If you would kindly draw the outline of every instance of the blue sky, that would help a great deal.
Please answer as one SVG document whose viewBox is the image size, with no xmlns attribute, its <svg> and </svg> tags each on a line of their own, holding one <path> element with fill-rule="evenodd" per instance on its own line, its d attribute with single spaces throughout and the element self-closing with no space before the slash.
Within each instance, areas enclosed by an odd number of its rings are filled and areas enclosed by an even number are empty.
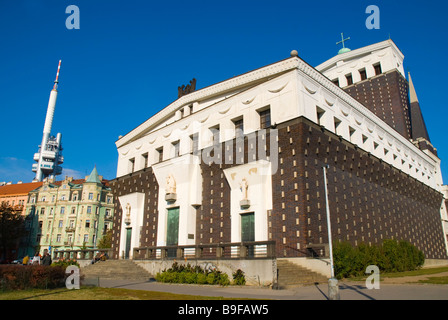
<svg viewBox="0 0 448 320">
<path fill-rule="evenodd" d="M 41 140 L 48 100 L 55 76 L 59 59 L 62 60 L 58 97 L 52 133 L 62 132 L 64 162 L 62 178 L 66 175 L 81 178 L 89 174 L 95 165 L 101 175 L 108 179 L 115 178 L 118 155 L 114 144 L 118 137 L 127 133 L 177 98 L 177 86 L 188 83 L 195 76 L 198 89 L 288 57 L 291 50 L 296 49 L 302 59 L 314 67 L 337 54 L 341 31 L 351 38 L 345 46 L 354 49 L 391 38 L 405 55 L 404 66 L 412 75 L 432 143 L 438 149 L 444 178 L 448 180 L 448 142 L 445 138 L 446 110 L 444 62 L 448 48 L 446 18 L 448 6 L 446 2 L 426 1 L 270 1 L 235 0 L 222 1 L 54 0 L 0 0 L 0 99 L 2 135 L 0 142 L 0 181 L 31 182 L 34 176 L 32 171 L 33 157 Z M 366 7 L 373 4 L 380 8 L 380 30 L 370 30 L 365 27 Z M 77 5 L 80 11 L 80 30 L 68 30 L 65 23 L 70 14 L 64 13 L 68 5 Z"/>
</svg>

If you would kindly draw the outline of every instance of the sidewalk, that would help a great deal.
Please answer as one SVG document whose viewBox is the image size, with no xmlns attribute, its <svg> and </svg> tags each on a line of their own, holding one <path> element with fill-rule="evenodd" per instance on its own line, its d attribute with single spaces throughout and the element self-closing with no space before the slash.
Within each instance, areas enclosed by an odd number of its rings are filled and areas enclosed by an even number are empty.
<svg viewBox="0 0 448 320">
<path fill-rule="evenodd" d="M 327 300 L 328 288 L 328 284 L 321 284 L 294 288 L 282 290 L 274 290 L 267 288 L 244 286 L 228 286 L 226 287 L 203 285 L 170 284 L 158 283 L 154 281 L 148 282 L 144 282 L 121 280 L 105 280 L 100 280 L 100 287 L 113 287 L 129 289 L 167 292 L 179 294 L 199 295 L 204 296 L 230 298 L 265 299 L 280 300 Z M 368 290 L 363 282 L 357 282 L 341 281 L 339 284 L 340 300 L 448 300 L 448 285 L 412 284 L 401 284 L 381 283 L 379 289 Z"/>
</svg>

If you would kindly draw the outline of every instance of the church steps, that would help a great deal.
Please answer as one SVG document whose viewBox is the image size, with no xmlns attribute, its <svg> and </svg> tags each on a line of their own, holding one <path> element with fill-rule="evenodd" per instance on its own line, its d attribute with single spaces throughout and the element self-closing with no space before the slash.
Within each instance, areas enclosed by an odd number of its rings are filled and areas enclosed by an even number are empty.
<svg viewBox="0 0 448 320">
<path fill-rule="evenodd" d="M 328 282 L 328 278 L 323 275 L 306 268 L 285 260 L 277 259 L 277 270 L 278 278 L 277 276 L 278 286 L 280 289 L 290 287 L 308 285 L 312 285 L 316 283 L 324 283 Z"/>
<path fill-rule="evenodd" d="M 118 279 L 135 280 L 148 280 L 153 277 L 143 268 L 134 263 L 132 260 L 108 260 L 98 262 L 92 265 L 89 265 L 81 269 L 81 274 L 86 278 Z"/>
</svg>

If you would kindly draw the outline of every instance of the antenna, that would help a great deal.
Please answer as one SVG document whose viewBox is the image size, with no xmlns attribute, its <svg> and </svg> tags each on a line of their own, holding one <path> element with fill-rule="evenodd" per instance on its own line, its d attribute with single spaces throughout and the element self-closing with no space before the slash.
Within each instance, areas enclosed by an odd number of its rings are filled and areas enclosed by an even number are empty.
<svg viewBox="0 0 448 320">
<path fill-rule="evenodd" d="M 56 90 L 57 88 L 59 73 L 60 72 L 61 60 L 59 60 L 58 68 L 55 81 L 54 80 L 54 85 L 53 90 Z"/>
</svg>

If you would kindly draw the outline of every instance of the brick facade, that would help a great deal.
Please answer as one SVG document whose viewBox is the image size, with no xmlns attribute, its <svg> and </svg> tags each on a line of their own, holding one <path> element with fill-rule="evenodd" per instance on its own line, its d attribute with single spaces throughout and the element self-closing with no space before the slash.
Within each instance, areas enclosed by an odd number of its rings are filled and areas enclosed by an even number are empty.
<svg viewBox="0 0 448 320">
<path fill-rule="evenodd" d="M 278 125 L 278 170 L 272 177 L 273 208 L 268 214 L 268 240 L 276 240 L 276 252 L 278 257 L 306 256 L 308 246 L 322 246 L 328 244 L 323 173 L 322 167 L 327 163 L 330 167 L 327 173 L 333 237 L 337 241 L 348 241 L 354 244 L 365 243 L 378 244 L 385 239 L 402 239 L 410 241 L 425 253 L 426 258 L 447 259 L 445 245 L 440 216 L 440 205 L 444 196 L 439 193 L 303 117 Z M 196 226 L 195 243 L 200 244 L 231 242 L 230 203 L 230 188 L 222 170 L 235 165 L 229 164 L 201 163 L 203 183 L 202 204 L 196 211 Z M 158 185 L 151 167 L 109 182 L 114 193 L 115 208 L 113 245 L 114 257 L 118 258 L 119 239 L 122 211 L 118 200 L 119 196 L 135 192 L 145 193 L 144 219 L 140 237 L 140 246 L 155 246 L 157 242 L 158 196 Z M 244 150 L 244 163 L 248 162 L 248 143 Z M 222 146 L 223 158 L 226 152 Z"/>
<path fill-rule="evenodd" d="M 389 126 L 408 139 L 412 139 L 411 123 L 409 110 L 408 89 L 408 82 L 398 70 L 394 70 L 354 84 L 343 89 L 345 91 L 360 102 L 381 119 L 386 122 Z"/>
</svg>

